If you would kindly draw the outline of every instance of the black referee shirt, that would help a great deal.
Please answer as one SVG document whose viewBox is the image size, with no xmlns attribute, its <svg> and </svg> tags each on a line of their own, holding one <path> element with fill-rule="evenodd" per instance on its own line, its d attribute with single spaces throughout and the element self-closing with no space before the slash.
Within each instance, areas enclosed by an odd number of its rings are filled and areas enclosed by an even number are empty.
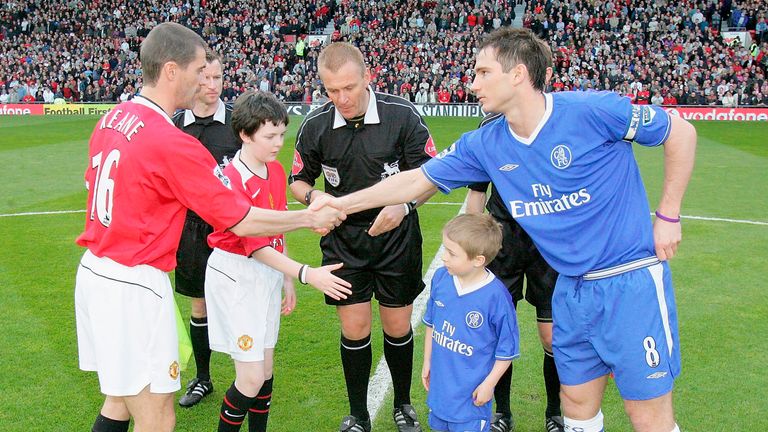
<svg viewBox="0 0 768 432">
<path fill-rule="evenodd" d="M 300 126 L 297 138 L 293 165 L 289 183 L 299 180 L 313 186 L 322 173 L 325 178 L 325 191 L 334 196 L 342 196 L 373 185 L 391 175 L 421 166 L 434 155 L 435 149 L 428 128 L 414 106 L 405 99 L 387 94 L 375 92 L 369 87 L 368 91 L 371 95 L 365 117 L 354 121 L 346 120 L 335 108 L 332 102 L 328 102 L 310 113 Z M 382 209 L 378 208 L 350 215 L 346 222 L 361 223 L 371 223 Z"/>
<path fill-rule="evenodd" d="M 232 107 L 219 99 L 219 105 L 216 112 L 212 116 L 206 117 L 198 117 L 190 110 L 178 111 L 173 118 L 174 124 L 188 134 L 198 139 L 212 155 L 222 168 L 227 165 L 241 147 L 242 141 L 234 133 L 231 126 Z"/>
<path fill-rule="evenodd" d="M 204 117 L 198 117 L 190 110 L 179 111 L 173 115 L 173 121 L 176 126 L 188 134 L 198 139 L 211 154 L 222 168 L 228 164 L 242 146 L 242 141 L 234 133 L 231 126 L 232 107 L 220 100 L 217 110 L 212 116 Z M 190 210 L 187 216 L 200 218 Z"/>
</svg>

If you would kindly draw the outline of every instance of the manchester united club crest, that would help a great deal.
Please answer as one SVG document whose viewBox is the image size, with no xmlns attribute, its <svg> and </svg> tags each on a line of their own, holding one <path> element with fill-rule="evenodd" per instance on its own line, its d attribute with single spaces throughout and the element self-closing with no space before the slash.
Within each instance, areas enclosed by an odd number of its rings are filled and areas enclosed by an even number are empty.
<svg viewBox="0 0 768 432">
<path fill-rule="evenodd" d="M 169 369 L 169 375 L 171 379 L 175 380 L 178 378 L 179 374 L 179 365 L 177 361 L 174 361 L 170 364 Z"/>
<path fill-rule="evenodd" d="M 247 335 L 243 335 L 238 338 L 238 339 L 237 343 L 239 348 L 243 351 L 247 351 L 251 349 L 253 345 L 253 338 Z"/>
</svg>

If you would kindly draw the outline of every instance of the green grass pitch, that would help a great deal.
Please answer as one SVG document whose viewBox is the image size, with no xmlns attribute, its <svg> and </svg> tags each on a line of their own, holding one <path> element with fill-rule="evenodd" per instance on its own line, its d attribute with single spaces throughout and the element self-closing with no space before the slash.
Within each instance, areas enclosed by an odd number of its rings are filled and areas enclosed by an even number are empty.
<svg viewBox="0 0 768 432">
<path fill-rule="evenodd" d="M 73 304 L 74 273 L 82 251 L 73 243 L 83 226 L 83 212 L 28 215 L 18 213 L 83 210 L 86 196 L 82 176 L 86 164 L 87 140 L 97 119 L 93 117 L 0 117 L 0 291 L 0 335 L 0 431 L 88 431 L 103 399 L 95 374 L 78 371 Z M 697 165 L 684 204 L 683 215 L 724 220 L 683 218 L 684 239 L 677 256 L 672 262 L 682 337 L 683 369 L 675 391 L 676 413 L 683 431 L 748 431 L 768 429 L 765 413 L 768 379 L 764 366 L 768 347 L 768 300 L 765 277 L 768 254 L 768 145 L 768 123 L 696 123 L 699 134 Z M 333 431 L 346 413 L 346 399 L 338 353 L 339 330 L 334 309 L 324 306 L 320 292 L 299 284 L 297 312 L 283 320 L 275 370 L 276 381 L 270 423 L 271 431 Z M 543 431 L 544 390 L 540 374 L 542 353 L 537 338 L 532 307 L 522 302 L 519 312 L 523 356 L 515 362 L 512 405 L 519 431 Z M 216 392 L 193 410 L 177 409 L 177 431 L 214 431 L 221 397 L 235 375 L 229 358 L 216 352 L 211 365 Z M 448 196 L 438 195 L 420 210 L 425 241 L 424 271 L 439 248 L 441 225 L 458 212 L 465 193 L 457 191 Z M 653 208 L 657 202 L 663 177 L 662 149 L 635 148 Z M 464 131 L 474 128 L 478 119 L 428 118 L 428 122 L 439 149 L 445 148 Z M 319 264 L 318 237 L 307 231 L 287 235 L 292 257 L 311 264 Z M 607 431 L 631 430 L 615 388 L 610 385 L 604 405 Z M 425 394 L 419 381 L 423 327 L 417 327 L 413 401 L 422 419 L 426 420 Z M 393 431 L 390 394 L 385 401 L 373 428 L 379 431 Z M 281 161 L 289 168 L 294 137 L 301 118 L 292 118 Z M 376 322 L 373 330 L 374 364 L 381 355 L 381 329 Z M 178 297 L 183 316 L 188 316 L 188 302 Z M 195 373 L 191 370 L 182 375 L 183 384 Z"/>
</svg>

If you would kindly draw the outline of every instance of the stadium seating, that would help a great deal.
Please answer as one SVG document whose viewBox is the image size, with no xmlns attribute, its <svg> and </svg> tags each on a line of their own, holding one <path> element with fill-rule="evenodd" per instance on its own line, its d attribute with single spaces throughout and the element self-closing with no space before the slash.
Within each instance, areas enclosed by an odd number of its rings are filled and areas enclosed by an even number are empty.
<svg viewBox="0 0 768 432">
<path fill-rule="evenodd" d="M 238 2 L 219 0 L 133 1 L 107 0 L 98 2 L 9 0 L 0 8 L 0 103 L 38 102 L 62 99 L 87 102 L 116 101 L 127 98 L 142 86 L 138 52 L 141 40 L 155 24 L 170 19 L 196 30 L 226 60 L 223 98 L 230 101 L 248 88 L 267 88 L 285 101 L 310 102 L 321 97 L 321 86 L 315 66 L 319 48 L 310 44 L 298 54 L 293 43 L 309 34 L 328 34 L 332 39 L 349 41 L 359 46 L 369 61 L 376 88 L 422 103 L 475 101 L 471 92 L 473 50 L 482 35 L 502 25 L 528 26 L 552 45 L 555 67 L 551 90 L 611 89 L 632 97 L 636 103 L 703 104 L 721 105 L 728 92 L 727 104 L 768 105 L 768 7 L 764 0 L 681 0 L 677 1 L 625 0 L 531 0 L 524 2 L 509 0 L 440 1 L 432 0 L 324 0 L 316 3 L 296 0 L 253 0 Z M 721 33 L 733 27 L 747 31 L 756 42 L 755 48 L 727 44 Z"/>
</svg>

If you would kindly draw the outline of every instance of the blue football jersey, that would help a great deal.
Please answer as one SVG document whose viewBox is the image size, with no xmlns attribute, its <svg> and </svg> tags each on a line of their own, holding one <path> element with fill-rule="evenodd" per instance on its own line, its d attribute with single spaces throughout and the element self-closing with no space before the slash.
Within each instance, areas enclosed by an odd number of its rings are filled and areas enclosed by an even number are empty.
<svg viewBox="0 0 768 432">
<path fill-rule="evenodd" d="M 428 326 L 433 328 L 430 389 L 427 399 L 428 406 L 441 419 L 451 422 L 463 422 L 479 419 L 491 419 L 491 402 L 480 407 L 474 406 L 472 393 L 491 371 L 496 360 L 511 360 L 519 356 L 519 335 L 515 310 L 512 298 L 503 283 L 490 273 L 484 286 L 460 295 L 457 289 L 458 282 L 444 267 L 437 270 L 432 280 L 431 291 L 423 321 Z"/>
<path fill-rule="evenodd" d="M 504 200 L 509 212 L 531 237 L 549 264 L 560 273 L 569 276 L 579 276 L 589 271 L 608 267 L 655 255 L 649 205 L 631 146 L 633 141 L 646 146 L 658 146 L 666 141 L 670 130 L 670 118 L 661 107 L 632 105 L 628 99 L 611 92 L 560 92 L 546 95 L 546 113 L 531 136 L 527 138 L 516 136 L 503 117 L 464 135 L 454 144 L 421 168 L 428 179 L 444 192 L 472 183 L 492 181 Z"/>
</svg>

